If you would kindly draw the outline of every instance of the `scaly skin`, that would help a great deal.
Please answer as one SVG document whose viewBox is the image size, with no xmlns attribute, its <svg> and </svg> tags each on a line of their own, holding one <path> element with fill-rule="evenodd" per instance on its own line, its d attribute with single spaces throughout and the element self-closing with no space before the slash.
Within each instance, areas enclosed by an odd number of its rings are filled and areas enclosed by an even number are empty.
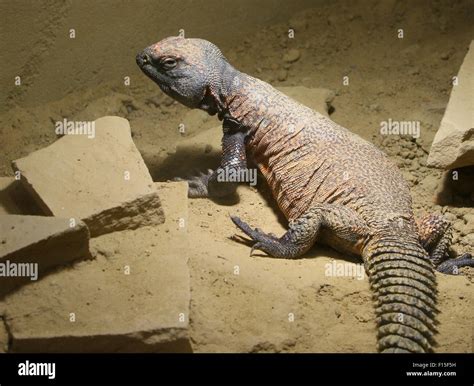
<svg viewBox="0 0 474 386">
<path fill-rule="evenodd" d="M 223 154 L 220 168 L 212 173 L 191 179 L 189 185 L 189 197 L 220 197 L 233 193 L 238 184 L 218 181 L 217 172 L 231 168 L 247 168 L 247 153 L 266 179 L 279 206 L 289 221 L 289 230 L 280 238 L 252 228 L 237 217 L 232 217 L 233 222 L 254 241 L 252 250 L 259 249 L 274 257 L 295 258 L 302 256 L 318 241 L 342 252 L 360 255 L 364 262 L 377 305 L 378 349 L 383 352 L 430 352 L 434 343 L 437 292 L 433 264 L 440 264 L 445 272 L 451 272 L 457 267 L 474 264 L 468 254 L 453 262 L 445 259 L 450 241 L 449 224 L 439 217 L 432 216 L 415 223 L 409 189 L 396 166 L 376 147 L 322 115 L 298 103 L 262 81 L 240 72 L 230 65 L 216 46 L 204 40 L 171 37 L 154 44 L 137 55 L 137 62 L 144 73 L 157 83 L 164 92 L 189 107 L 202 109 L 224 121 Z"/>
</svg>

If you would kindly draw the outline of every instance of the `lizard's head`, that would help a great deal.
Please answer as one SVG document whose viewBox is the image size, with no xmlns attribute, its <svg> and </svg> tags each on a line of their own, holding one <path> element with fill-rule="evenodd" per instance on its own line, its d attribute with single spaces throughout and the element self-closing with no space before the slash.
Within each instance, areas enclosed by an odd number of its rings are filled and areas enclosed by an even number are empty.
<svg viewBox="0 0 474 386">
<path fill-rule="evenodd" d="M 174 99 L 190 108 L 200 108 L 213 115 L 217 112 L 216 95 L 211 95 L 216 93 L 223 69 L 227 62 L 221 52 L 214 44 L 202 39 L 191 39 L 179 37 L 169 37 L 146 48 L 135 57 L 138 65 L 147 76 L 157 83 L 161 90 Z"/>
</svg>

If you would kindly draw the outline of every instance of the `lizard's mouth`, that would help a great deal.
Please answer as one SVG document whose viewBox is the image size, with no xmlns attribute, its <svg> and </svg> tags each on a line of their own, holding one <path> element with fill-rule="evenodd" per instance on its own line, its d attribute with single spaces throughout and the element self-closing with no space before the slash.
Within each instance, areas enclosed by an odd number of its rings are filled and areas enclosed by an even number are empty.
<svg viewBox="0 0 474 386">
<path fill-rule="evenodd" d="M 160 85 L 158 77 L 158 72 L 152 64 L 147 54 L 143 52 L 140 53 L 136 55 L 136 62 L 139 67 L 142 71 L 142 72 L 159 85 Z"/>
</svg>

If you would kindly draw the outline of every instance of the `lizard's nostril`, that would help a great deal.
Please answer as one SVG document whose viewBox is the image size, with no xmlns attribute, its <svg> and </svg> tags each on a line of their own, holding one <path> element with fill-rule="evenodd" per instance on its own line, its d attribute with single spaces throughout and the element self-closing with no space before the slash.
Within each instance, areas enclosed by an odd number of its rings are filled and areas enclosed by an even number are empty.
<svg viewBox="0 0 474 386">
<path fill-rule="evenodd" d="M 148 55 L 147 54 L 143 54 L 142 58 L 143 62 L 143 64 L 150 64 L 150 59 Z"/>
<path fill-rule="evenodd" d="M 146 65 L 151 63 L 150 57 L 145 53 L 143 52 L 137 54 L 136 59 L 137 64 L 141 66 Z"/>
</svg>

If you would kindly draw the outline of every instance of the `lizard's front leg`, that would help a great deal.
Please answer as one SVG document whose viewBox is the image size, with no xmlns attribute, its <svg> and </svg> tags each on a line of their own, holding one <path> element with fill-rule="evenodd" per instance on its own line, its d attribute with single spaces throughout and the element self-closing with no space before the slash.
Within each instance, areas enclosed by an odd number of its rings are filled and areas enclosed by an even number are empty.
<svg viewBox="0 0 474 386">
<path fill-rule="evenodd" d="M 228 176 L 235 176 L 239 175 L 239 170 L 247 168 L 245 144 L 245 132 L 233 132 L 227 131 L 224 126 L 224 135 L 222 141 L 222 155 L 220 167 L 214 171 L 192 178 L 188 180 L 189 187 L 188 192 L 188 197 L 194 198 L 199 197 L 203 197 L 218 198 L 228 196 L 234 193 L 237 190 L 238 182 L 234 180 L 229 180 Z"/>
</svg>

